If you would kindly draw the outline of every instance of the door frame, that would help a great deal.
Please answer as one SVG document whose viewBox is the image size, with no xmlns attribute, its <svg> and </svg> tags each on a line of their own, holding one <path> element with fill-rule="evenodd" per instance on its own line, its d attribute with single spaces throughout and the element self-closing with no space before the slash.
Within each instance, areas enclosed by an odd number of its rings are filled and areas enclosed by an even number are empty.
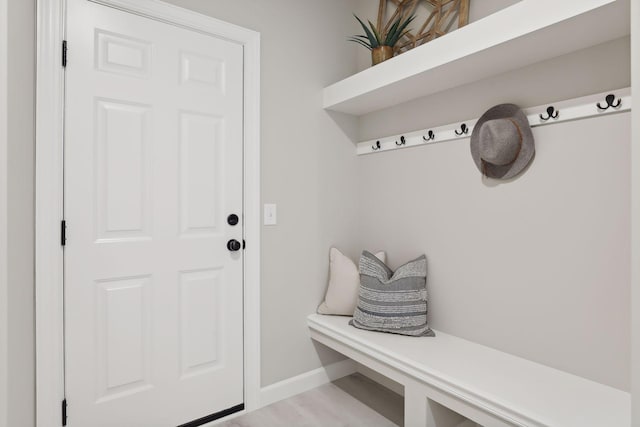
<svg viewBox="0 0 640 427">
<path fill-rule="evenodd" d="M 63 153 L 65 72 L 61 62 L 62 43 L 65 33 L 66 0 L 37 0 L 36 152 L 36 256 L 35 269 L 36 291 L 36 421 L 38 427 L 59 427 L 61 418 L 61 403 L 65 396 L 64 369 L 64 324 L 63 250 L 60 241 L 60 225 L 63 218 Z M 243 122 L 244 142 L 244 238 L 247 242 L 244 261 L 244 393 L 245 412 L 259 407 L 260 377 L 260 185 L 260 33 L 157 0 L 85 0 L 225 39 L 242 45 L 244 53 L 244 118 Z M 73 46 L 69 46 L 69 54 L 73 56 Z"/>
</svg>

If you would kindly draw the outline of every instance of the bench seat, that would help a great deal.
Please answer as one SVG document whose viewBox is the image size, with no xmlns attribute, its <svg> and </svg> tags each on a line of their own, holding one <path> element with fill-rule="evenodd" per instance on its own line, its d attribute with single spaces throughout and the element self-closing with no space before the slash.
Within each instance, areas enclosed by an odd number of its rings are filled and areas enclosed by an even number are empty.
<svg viewBox="0 0 640 427">
<path fill-rule="evenodd" d="M 417 338 L 360 330 L 348 325 L 350 317 L 311 314 L 307 321 L 313 339 L 403 385 L 405 390 L 405 426 L 442 427 L 431 407 L 431 401 L 436 402 L 486 427 L 528 426 L 535 427 L 630 427 L 630 405 L 629 393 L 437 331 L 435 338 Z"/>
</svg>

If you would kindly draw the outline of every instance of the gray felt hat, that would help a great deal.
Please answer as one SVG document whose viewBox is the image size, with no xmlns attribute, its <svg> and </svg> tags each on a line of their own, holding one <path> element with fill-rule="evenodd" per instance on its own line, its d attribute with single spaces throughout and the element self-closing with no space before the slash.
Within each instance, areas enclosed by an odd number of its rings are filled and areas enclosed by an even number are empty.
<svg viewBox="0 0 640 427">
<path fill-rule="evenodd" d="M 481 172 L 488 177 L 499 179 L 507 179 L 516 176 L 528 165 L 535 153 L 534 139 L 528 119 L 518 106 L 511 104 L 501 104 L 491 108 L 484 113 L 477 122 L 472 133 L 470 144 L 471 153 L 474 161 Z"/>
</svg>

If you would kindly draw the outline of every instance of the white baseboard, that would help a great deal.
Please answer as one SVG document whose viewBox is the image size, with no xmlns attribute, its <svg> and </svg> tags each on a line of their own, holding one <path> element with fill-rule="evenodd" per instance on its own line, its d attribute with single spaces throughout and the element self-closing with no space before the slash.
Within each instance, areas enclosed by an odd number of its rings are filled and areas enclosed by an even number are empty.
<svg viewBox="0 0 640 427">
<path fill-rule="evenodd" d="M 273 384 L 262 388 L 260 394 L 260 406 L 263 407 L 276 402 L 293 396 L 325 384 L 356 372 L 356 363 L 350 359 L 346 359 L 299 375 Z"/>
</svg>

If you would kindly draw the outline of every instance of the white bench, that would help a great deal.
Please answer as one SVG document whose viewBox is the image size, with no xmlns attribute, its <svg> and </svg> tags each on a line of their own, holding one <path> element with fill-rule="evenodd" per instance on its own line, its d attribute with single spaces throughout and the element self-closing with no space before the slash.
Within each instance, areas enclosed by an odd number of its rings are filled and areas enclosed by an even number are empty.
<svg viewBox="0 0 640 427">
<path fill-rule="evenodd" d="M 630 397 L 629 393 L 551 368 L 437 331 L 435 338 L 417 338 L 360 330 L 348 325 L 349 317 L 314 315 L 309 316 L 307 321 L 313 339 L 341 353 L 359 363 L 403 385 L 405 393 L 405 427 L 448 427 L 448 423 L 439 421 L 434 401 L 486 427 L 528 426 L 535 427 L 630 427 Z"/>
</svg>

